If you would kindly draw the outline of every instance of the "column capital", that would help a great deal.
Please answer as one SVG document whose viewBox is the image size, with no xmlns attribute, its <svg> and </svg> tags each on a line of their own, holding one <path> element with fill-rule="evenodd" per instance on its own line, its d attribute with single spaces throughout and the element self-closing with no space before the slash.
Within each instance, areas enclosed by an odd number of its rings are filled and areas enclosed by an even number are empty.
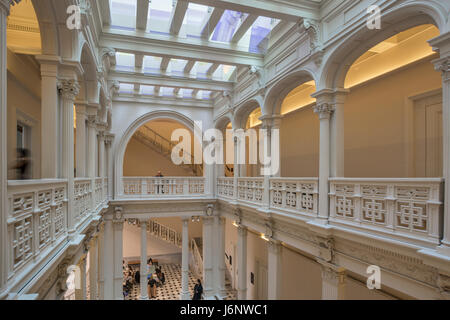
<svg viewBox="0 0 450 320">
<path fill-rule="evenodd" d="M 339 285 L 345 284 L 346 269 L 342 267 L 329 263 L 326 262 L 320 259 L 315 260 L 319 263 L 321 267 L 322 279 L 336 286 Z"/>
<path fill-rule="evenodd" d="M 96 124 L 97 122 L 96 118 L 98 117 L 95 115 L 88 115 L 87 118 L 87 123 L 88 127 L 96 129 L 97 128 Z"/>
<path fill-rule="evenodd" d="M 58 81 L 58 89 L 64 99 L 75 100 L 75 97 L 79 94 L 80 88 L 80 87 L 77 81 L 73 79 L 62 79 Z"/>
<path fill-rule="evenodd" d="M 123 224 L 124 220 L 125 220 L 124 217 L 123 208 L 121 207 L 116 207 L 114 208 L 114 212 L 113 223 L 116 224 Z"/>
<path fill-rule="evenodd" d="M 22 0 L 0 0 L 0 9 L 4 9 L 5 10 L 7 15 L 9 15 L 10 11 L 10 6 L 12 6 L 19 3 Z"/>
<path fill-rule="evenodd" d="M 450 56 L 449 56 L 447 57 L 446 57 L 434 60 L 433 63 L 435 67 L 435 70 L 441 72 L 444 79 L 444 81 L 450 81 Z"/>
<path fill-rule="evenodd" d="M 335 106 L 333 104 L 329 103 L 320 103 L 322 104 L 317 104 L 314 108 L 314 112 L 319 115 L 319 118 L 320 120 L 325 119 L 329 119 L 332 114 L 335 110 Z"/>
<path fill-rule="evenodd" d="M 246 236 L 248 232 L 247 226 L 246 228 L 244 225 L 238 225 L 237 229 L 239 237 L 240 236 Z"/>
<path fill-rule="evenodd" d="M 281 242 L 272 238 L 270 238 L 268 242 L 268 248 L 269 252 L 276 254 L 280 254 L 281 252 Z"/>
<path fill-rule="evenodd" d="M 115 135 L 111 133 L 106 133 L 104 134 L 105 138 L 105 142 L 107 145 L 111 145 L 115 137 Z"/>
</svg>

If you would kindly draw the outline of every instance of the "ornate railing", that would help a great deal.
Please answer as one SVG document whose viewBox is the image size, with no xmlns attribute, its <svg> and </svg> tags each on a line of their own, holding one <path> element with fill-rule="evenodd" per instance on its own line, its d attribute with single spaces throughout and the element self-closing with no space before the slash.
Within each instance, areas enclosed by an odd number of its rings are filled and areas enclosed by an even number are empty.
<svg viewBox="0 0 450 320">
<path fill-rule="evenodd" d="M 443 179 L 330 179 L 330 221 L 336 223 L 362 228 L 376 232 L 389 233 L 398 236 L 405 236 L 409 238 L 428 242 L 439 245 L 440 237 L 440 224 L 442 216 L 443 190 Z"/>
<path fill-rule="evenodd" d="M 217 191 L 219 198 L 227 198 L 231 199 L 234 198 L 234 178 L 222 177 L 217 179 Z"/>
<path fill-rule="evenodd" d="M 202 177 L 167 177 L 162 178 L 156 177 L 122 177 L 122 188 L 121 196 L 133 198 L 134 197 L 142 198 L 153 197 L 157 198 L 164 197 L 201 196 L 205 194 L 205 179 Z"/>
<path fill-rule="evenodd" d="M 263 194 L 264 188 L 263 184 L 264 182 L 264 178 L 238 178 L 238 200 L 249 202 L 255 204 L 261 204 L 263 200 Z"/>
<path fill-rule="evenodd" d="M 155 221 L 151 220 L 150 220 L 147 226 L 147 229 L 150 234 L 164 241 L 174 245 L 180 248 L 182 247 L 182 234 L 181 234 L 174 230 Z"/>
<path fill-rule="evenodd" d="M 84 217 L 85 217 L 90 213 L 92 206 L 96 207 L 95 202 L 96 204 L 96 200 L 94 195 L 94 203 L 93 203 L 92 180 L 83 178 L 76 178 L 74 184 L 74 217 L 75 225 L 82 221 Z"/>
<path fill-rule="evenodd" d="M 67 182 L 64 180 L 31 180 L 27 181 L 8 181 L 8 197 L 9 209 L 7 213 L 7 226 L 8 230 L 7 237 L 10 251 L 8 265 L 8 272 L 10 276 L 21 269 L 25 268 L 29 263 L 37 262 L 41 253 L 45 251 L 50 250 L 54 247 L 57 241 L 67 233 Z"/>
<path fill-rule="evenodd" d="M 317 216 L 318 210 L 318 178 L 270 178 L 270 207 L 278 209 L 285 210 L 295 213 L 300 213 L 315 216 Z"/>
</svg>

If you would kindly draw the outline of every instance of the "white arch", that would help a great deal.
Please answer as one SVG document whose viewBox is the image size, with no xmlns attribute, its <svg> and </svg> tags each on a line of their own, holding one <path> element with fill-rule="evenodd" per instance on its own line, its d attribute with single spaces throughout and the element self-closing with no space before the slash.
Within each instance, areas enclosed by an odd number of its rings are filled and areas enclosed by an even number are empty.
<svg viewBox="0 0 450 320">
<path fill-rule="evenodd" d="M 143 125 L 153 120 L 166 119 L 177 121 L 185 126 L 194 133 L 195 123 L 191 119 L 184 115 L 180 113 L 173 111 L 166 111 L 163 110 L 159 111 L 155 111 L 145 114 L 137 119 L 127 128 L 115 150 L 114 155 L 115 174 L 114 177 L 115 182 L 114 184 L 115 188 L 114 193 L 116 198 L 122 188 L 121 182 L 123 175 L 123 167 L 125 152 L 128 144 L 132 137 L 139 128 Z M 198 126 L 195 130 L 199 130 Z"/>
</svg>

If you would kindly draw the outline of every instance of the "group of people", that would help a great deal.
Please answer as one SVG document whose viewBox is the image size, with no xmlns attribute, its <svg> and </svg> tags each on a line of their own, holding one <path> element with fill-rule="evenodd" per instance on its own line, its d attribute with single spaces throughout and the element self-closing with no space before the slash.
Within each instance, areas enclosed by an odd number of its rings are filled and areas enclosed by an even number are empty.
<svg viewBox="0 0 450 320">
<path fill-rule="evenodd" d="M 152 299 L 156 298 L 157 294 L 157 288 L 162 287 L 165 283 L 166 279 L 161 267 L 160 267 L 156 261 L 155 264 L 151 258 L 147 261 L 147 287 L 148 297 Z M 140 284 L 140 269 L 134 269 L 123 260 L 123 269 L 124 275 L 123 290 L 124 298 L 129 296 L 134 285 Z M 200 279 L 198 279 L 196 285 L 194 286 L 194 290 L 192 300 L 202 300 L 203 291 L 203 287 Z"/>
</svg>

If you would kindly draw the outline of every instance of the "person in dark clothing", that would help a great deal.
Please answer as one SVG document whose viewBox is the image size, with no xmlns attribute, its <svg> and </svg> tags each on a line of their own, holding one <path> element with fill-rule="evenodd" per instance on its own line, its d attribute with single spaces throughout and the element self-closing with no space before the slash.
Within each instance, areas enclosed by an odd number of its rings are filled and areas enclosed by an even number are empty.
<svg viewBox="0 0 450 320">
<path fill-rule="evenodd" d="M 194 288 L 194 291 L 193 300 L 202 300 L 203 289 L 200 278 L 199 280 L 198 278 L 197 283 Z"/>
<path fill-rule="evenodd" d="M 135 273 L 135 280 L 136 284 L 140 284 L 140 272 L 138 269 Z"/>
</svg>

